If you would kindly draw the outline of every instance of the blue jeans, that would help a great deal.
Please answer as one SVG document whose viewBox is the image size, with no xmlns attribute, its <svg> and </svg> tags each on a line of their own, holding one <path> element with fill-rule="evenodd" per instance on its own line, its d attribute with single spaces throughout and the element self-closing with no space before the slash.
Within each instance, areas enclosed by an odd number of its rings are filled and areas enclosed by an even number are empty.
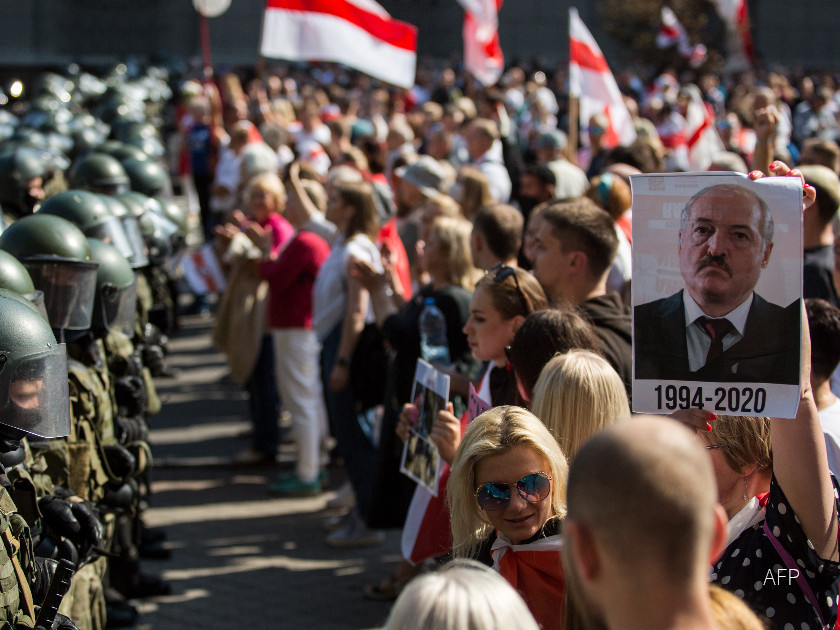
<svg viewBox="0 0 840 630">
<path fill-rule="evenodd" d="M 356 417 L 355 402 L 350 386 L 340 392 L 331 392 L 329 386 L 329 377 L 336 360 L 343 324 L 339 323 L 322 343 L 321 364 L 325 398 L 332 432 L 337 442 L 338 451 L 344 460 L 348 477 L 355 493 L 357 508 L 362 519 L 366 520 L 369 512 L 377 457 L 376 449 L 362 429 Z"/>
<path fill-rule="evenodd" d="M 276 455 L 279 449 L 280 433 L 278 421 L 280 410 L 280 401 L 275 376 L 273 342 L 271 335 L 265 335 L 262 340 L 260 352 L 252 373 L 246 385 L 246 390 L 249 394 L 249 405 L 252 423 L 254 427 L 253 436 L 253 448 L 268 455 Z"/>
</svg>

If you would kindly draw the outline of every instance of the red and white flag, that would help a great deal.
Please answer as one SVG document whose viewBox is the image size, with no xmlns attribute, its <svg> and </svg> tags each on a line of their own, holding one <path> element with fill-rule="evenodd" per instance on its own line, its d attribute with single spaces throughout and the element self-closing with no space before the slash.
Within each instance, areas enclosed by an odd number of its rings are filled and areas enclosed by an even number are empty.
<svg viewBox="0 0 840 630">
<path fill-rule="evenodd" d="M 570 65 L 569 69 L 570 91 L 579 101 L 581 128 L 588 126 L 590 118 L 597 113 L 604 113 L 610 123 L 604 137 L 604 143 L 608 148 L 618 144 L 627 145 L 635 140 L 636 134 L 632 119 L 604 56 L 593 37 L 580 18 L 576 9 L 570 8 Z"/>
<path fill-rule="evenodd" d="M 715 126 L 712 114 L 702 98 L 699 88 L 691 83 L 683 87 L 681 92 L 689 91 L 690 95 L 690 100 L 686 109 L 687 139 L 689 168 L 694 171 L 706 171 L 716 155 L 726 150 Z"/>
<path fill-rule="evenodd" d="M 727 56 L 725 71 L 741 71 L 751 69 L 754 64 L 754 48 L 750 28 L 747 0 L 711 0 L 718 14 L 726 26 Z"/>
<path fill-rule="evenodd" d="M 405 88 L 413 87 L 416 67 L 417 29 L 412 25 L 395 20 L 374 0 L 268 0 L 265 11 L 261 52 L 265 57 L 295 60 L 315 60 L 342 63 L 386 82 Z"/>
<path fill-rule="evenodd" d="M 676 45 L 684 38 L 687 40 L 687 35 L 684 28 L 677 18 L 673 11 L 668 7 L 662 7 L 661 12 L 660 26 L 656 38 L 656 43 L 658 48 L 663 49 Z"/>
<path fill-rule="evenodd" d="M 693 68 L 699 67 L 707 58 L 707 48 L 702 44 L 692 46 L 687 32 L 684 27 L 679 21 L 673 10 L 668 7 L 662 7 L 660 25 L 656 38 L 656 43 L 659 48 L 664 49 L 675 45 L 680 55 L 687 60 Z"/>
<path fill-rule="evenodd" d="M 199 249 L 183 257 L 180 264 L 185 279 L 192 292 L 199 295 L 220 292 L 226 288 L 226 280 L 214 250 L 212 244 L 206 244 Z"/>
<path fill-rule="evenodd" d="M 488 87 L 496 84 L 504 69 L 504 60 L 498 33 L 498 13 L 502 4 L 502 0 L 457 0 L 465 11 L 463 30 L 464 50 L 464 61 L 466 69 L 484 85 Z"/>
</svg>

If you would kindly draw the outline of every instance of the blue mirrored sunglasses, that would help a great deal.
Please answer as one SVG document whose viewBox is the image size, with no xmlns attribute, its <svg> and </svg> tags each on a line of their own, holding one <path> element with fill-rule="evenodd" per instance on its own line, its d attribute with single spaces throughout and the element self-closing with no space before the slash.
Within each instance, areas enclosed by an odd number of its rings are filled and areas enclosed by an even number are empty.
<svg viewBox="0 0 840 630">
<path fill-rule="evenodd" d="M 507 506 L 511 498 L 511 486 L 516 487 L 517 492 L 526 502 L 535 503 L 544 500 L 550 492 L 552 477 L 540 472 L 528 475 L 513 483 L 492 482 L 484 484 L 478 488 L 475 494 L 479 506 L 486 511 L 495 511 L 503 509 Z"/>
</svg>

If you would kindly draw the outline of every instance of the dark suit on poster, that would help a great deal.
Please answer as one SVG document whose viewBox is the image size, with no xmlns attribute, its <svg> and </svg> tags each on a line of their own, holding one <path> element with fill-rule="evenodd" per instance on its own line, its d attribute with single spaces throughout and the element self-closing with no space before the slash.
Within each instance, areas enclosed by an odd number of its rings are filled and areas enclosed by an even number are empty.
<svg viewBox="0 0 840 630">
<path fill-rule="evenodd" d="M 695 372 L 690 372 L 686 335 L 685 311 L 682 290 L 672 296 L 637 306 L 634 310 L 634 337 L 635 379 L 648 379 L 715 382 L 738 382 L 788 384 L 798 384 L 800 369 L 800 320 L 801 306 L 800 299 L 785 307 L 770 303 L 754 293 L 754 299 L 747 318 L 743 338 L 722 353 L 719 357 Z"/>
</svg>

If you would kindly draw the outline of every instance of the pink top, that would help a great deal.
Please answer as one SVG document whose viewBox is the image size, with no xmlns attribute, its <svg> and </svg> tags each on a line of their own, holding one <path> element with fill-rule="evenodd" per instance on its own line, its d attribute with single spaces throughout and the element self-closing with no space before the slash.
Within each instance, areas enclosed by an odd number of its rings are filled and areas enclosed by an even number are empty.
<svg viewBox="0 0 840 630">
<path fill-rule="evenodd" d="M 321 266 L 329 255 L 330 247 L 324 239 L 312 232 L 298 232 L 276 260 L 264 262 L 261 268 L 261 276 L 269 282 L 268 313 L 268 328 L 280 329 L 285 328 L 312 328 L 313 285 Z"/>
<path fill-rule="evenodd" d="M 270 227 L 272 232 L 272 246 L 270 254 L 272 258 L 277 255 L 294 234 L 294 229 L 288 221 L 281 215 L 277 213 L 271 213 L 267 220 L 259 223 L 262 228 Z"/>
</svg>

